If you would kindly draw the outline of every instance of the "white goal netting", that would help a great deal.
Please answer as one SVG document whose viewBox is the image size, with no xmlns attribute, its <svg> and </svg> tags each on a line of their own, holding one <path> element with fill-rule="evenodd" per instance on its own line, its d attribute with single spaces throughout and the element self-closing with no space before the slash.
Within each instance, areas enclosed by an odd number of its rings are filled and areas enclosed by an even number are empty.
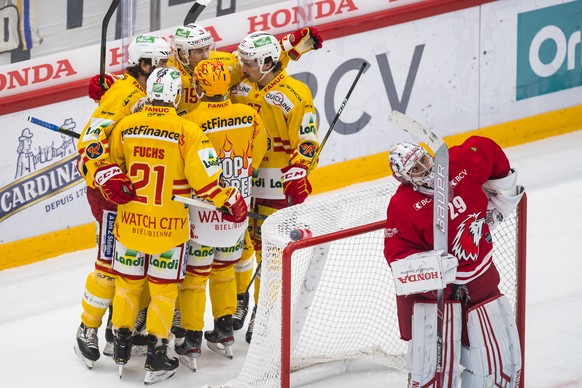
<svg viewBox="0 0 582 388">
<path fill-rule="evenodd" d="M 336 240 L 322 248 L 311 247 L 295 251 L 291 259 L 291 373 L 329 362 L 366 359 L 387 367 L 403 370 L 405 365 L 406 343 L 399 338 L 393 279 L 383 254 L 384 228 L 371 232 Z M 239 377 L 228 386 L 245 387 L 280 387 L 281 366 L 282 290 L 282 251 L 290 241 L 290 232 L 297 228 L 309 229 L 314 237 L 384 220 L 388 203 L 398 184 L 392 177 L 376 183 L 358 186 L 336 194 L 320 195 L 303 204 L 278 211 L 267 219 L 262 227 L 263 245 L 263 258 L 259 301 L 252 340 L 247 357 Z M 517 218 L 515 214 L 494 233 L 495 261 L 502 275 L 501 289 L 515 305 L 517 294 L 516 268 Z"/>
</svg>

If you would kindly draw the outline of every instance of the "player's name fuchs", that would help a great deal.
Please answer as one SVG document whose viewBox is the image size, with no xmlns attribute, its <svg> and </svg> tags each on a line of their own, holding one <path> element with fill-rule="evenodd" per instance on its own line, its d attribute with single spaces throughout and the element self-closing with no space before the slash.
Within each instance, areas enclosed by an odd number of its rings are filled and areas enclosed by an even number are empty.
<svg viewBox="0 0 582 388">
<path fill-rule="evenodd" d="M 175 132 L 157 128 L 151 128 L 147 125 L 142 125 L 138 126 L 132 127 L 122 130 L 122 137 L 129 137 L 133 136 L 140 137 L 154 137 L 165 138 L 171 140 L 178 141 L 181 135 L 180 133 Z"/>
<path fill-rule="evenodd" d="M 246 116 L 240 116 L 228 118 L 214 117 L 201 124 L 201 126 L 204 131 L 213 129 L 220 128 L 226 129 L 234 127 L 240 127 L 244 125 L 253 125 L 253 116 L 248 115 Z"/>
</svg>

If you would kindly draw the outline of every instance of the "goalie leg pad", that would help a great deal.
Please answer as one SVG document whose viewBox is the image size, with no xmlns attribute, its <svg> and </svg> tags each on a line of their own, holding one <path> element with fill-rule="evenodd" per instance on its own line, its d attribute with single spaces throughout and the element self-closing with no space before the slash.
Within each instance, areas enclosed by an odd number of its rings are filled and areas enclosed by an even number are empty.
<svg viewBox="0 0 582 388">
<path fill-rule="evenodd" d="M 521 379 L 521 355 L 520 342 L 514 317 L 509 302 L 504 295 L 488 300 L 469 309 L 467 327 L 470 347 L 462 347 L 461 364 L 466 368 L 462 374 L 462 388 L 484 387 L 492 385 L 496 387 L 518 387 Z"/>
<path fill-rule="evenodd" d="M 409 387 L 436 387 L 437 319 L 437 303 L 416 303 L 414 305 L 414 310 L 412 322 L 412 338 L 408 343 L 407 366 L 409 373 Z M 462 318 L 461 307 L 459 301 L 445 301 L 444 307 L 443 348 L 443 382 L 442 387 L 457 387 L 460 367 Z"/>
</svg>

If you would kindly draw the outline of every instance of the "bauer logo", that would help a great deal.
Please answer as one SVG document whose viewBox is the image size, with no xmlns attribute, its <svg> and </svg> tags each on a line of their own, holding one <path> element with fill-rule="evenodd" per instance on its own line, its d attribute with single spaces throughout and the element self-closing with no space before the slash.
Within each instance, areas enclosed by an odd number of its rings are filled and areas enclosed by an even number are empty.
<svg viewBox="0 0 582 388">
<path fill-rule="evenodd" d="M 516 87 L 516 99 L 521 100 L 580 86 L 582 85 L 581 26 L 582 18 L 582 1 L 571 2 L 523 13 L 518 15 Z"/>
</svg>

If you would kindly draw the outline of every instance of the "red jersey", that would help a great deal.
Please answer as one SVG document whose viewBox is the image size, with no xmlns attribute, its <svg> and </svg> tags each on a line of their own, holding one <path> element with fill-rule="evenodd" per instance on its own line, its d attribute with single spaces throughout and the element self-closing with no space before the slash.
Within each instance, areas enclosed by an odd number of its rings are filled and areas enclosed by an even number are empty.
<svg viewBox="0 0 582 388">
<path fill-rule="evenodd" d="M 466 140 L 462 145 L 451 147 L 449 151 L 449 175 L 452 191 L 449 198 L 448 245 L 448 252 L 459 259 L 455 284 L 464 284 L 477 278 L 492 265 L 493 243 L 489 227 L 485 220 L 488 200 L 481 186 L 488 180 L 505 177 L 510 172 L 510 164 L 503 150 L 493 141 L 484 137 L 474 136 Z M 401 184 L 388 204 L 385 238 L 384 254 L 389 264 L 412 254 L 433 249 L 433 205 L 432 198 L 416 191 L 409 184 Z"/>
</svg>

